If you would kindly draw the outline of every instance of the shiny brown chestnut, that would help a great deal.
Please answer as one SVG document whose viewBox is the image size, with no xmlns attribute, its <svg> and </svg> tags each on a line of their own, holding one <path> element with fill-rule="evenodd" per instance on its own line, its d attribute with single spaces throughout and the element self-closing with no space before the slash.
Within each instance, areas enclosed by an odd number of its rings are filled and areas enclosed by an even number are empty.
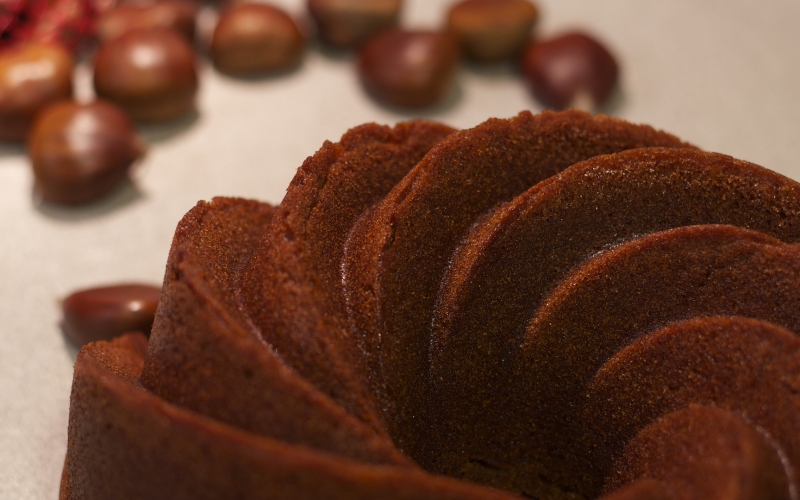
<svg viewBox="0 0 800 500">
<path fill-rule="evenodd" d="M 0 140 L 15 141 L 25 141 L 36 115 L 46 106 L 60 100 L 70 99 L 72 95 L 72 84 L 73 62 L 71 55 L 64 49 L 54 44 L 44 44 L 28 43 L 0 55 Z"/>
<path fill-rule="evenodd" d="M 127 117 L 118 107 L 103 101 L 81 104 L 71 101 L 64 101 L 46 108 L 38 117 L 31 132 L 28 145 L 28 153 L 31 159 L 37 191 L 45 201 L 64 204 L 81 204 L 90 202 L 110 192 L 127 177 L 130 166 L 144 154 L 145 148 Z"/>
<path fill-rule="evenodd" d="M 546 106 L 557 109 L 572 107 L 588 108 L 591 112 L 603 105 L 612 93 L 618 79 L 619 70 L 617 62 L 607 49 L 596 40 L 582 33 L 574 32 L 547 41 L 531 43 L 522 55 L 521 66 L 522 71 L 529 83 L 535 96 Z"/>
<path fill-rule="evenodd" d="M 529 40 L 532 29 L 538 18 L 538 9 L 529 0 L 464 0 L 453 5 L 448 13 L 447 26 L 449 31 L 457 36 L 467 57 L 480 62 L 491 62 L 507 59 L 520 52 Z"/>
<path fill-rule="evenodd" d="M 62 305 L 63 318 L 62 327 L 65 334 L 76 346 L 80 347 L 90 342 L 102 340 L 109 340 L 126 332 L 139 331 L 149 336 L 161 291 L 160 287 L 142 284 L 120 284 L 111 286 L 86 289 L 73 293 L 63 300 Z"/>
<path fill-rule="evenodd" d="M 97 52 L 94 63 L 94 87 L 98 96 L 119 105 L 134 120 L 148 122 L 166 121 L 177 118 L 193 110 L 198 86 L 198 79 L 195 56 L 191 45 L 181 36 L 171 30 L 159 28 L 130 31 L 101 46 Z"/>
<path fill-rule="evenodd" d="M 102 44 L 135 29 L 160 28 L 171 29 L 183 35 L 186 39 L 191 41 L 194 37 L 196 19 L 198 12 L 198 4 L 192 0 L 161 0 L 153 3 L 134 3 L 120 4 L 102 16 L 97 25 L 97 39 Z"/>
<path fill-rule="evenodd" d="M 414 108 L 429 106 L 442 99 L 452 86 L 460 58 L 458 45 L 454 37 L 445 33 L 426 31 L 407 31 L 395 29 L 377 35 L 364 44 L 359 53 L 358 68 L 360 79 L 368 93 L 380 101 L 396 106 Z"/>
<path fill-rule="evenodd" d="M 346 48 L 356 47 L 373 35 L 381 31 L 397 25 L 402 4 L 402 0 L 308 0 L 308 10 L 317 24 L 319 34 L 323 41 L 335 47 Z"/>
<path fill-rule="evenodd" d="M 283 70 L 296 65 L 302 54 L 305 39 L 297 25 L 287 13 L 272 6 L 260 3 L 242 3 L 231 6 L 222 13 L 214 32 L 210 49 L 211 57 L 216 68 L 225 73 L 236 75 L 244 75 Z"/>
</svg>

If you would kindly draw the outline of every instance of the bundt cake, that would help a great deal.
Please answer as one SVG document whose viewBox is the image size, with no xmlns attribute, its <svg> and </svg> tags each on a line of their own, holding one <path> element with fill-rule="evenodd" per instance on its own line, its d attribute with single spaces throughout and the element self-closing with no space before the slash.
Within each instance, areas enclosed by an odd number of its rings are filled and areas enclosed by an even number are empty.
<svg viewBox="0 0 800 500">
<path fill-rule="evenodd" d="M 800 184 L 753 164 L 702 151 L 666 133 L 611 118 L 569 111 L 491 120 L 463 132 L 433 122 L 414 121 L 391 127 L 364 125 L 351 130 L 337 143 L 327 143 L 299 169 L 280 206 L 229 197 L 199 203 L 178 224 L 169 258 L 151 339 L 135 333 L 85 346 L 78 355 L 73 383 L 61 499 L 293 499 L 581 499 L 797 499 L 800 457 Z"/>
</svg>

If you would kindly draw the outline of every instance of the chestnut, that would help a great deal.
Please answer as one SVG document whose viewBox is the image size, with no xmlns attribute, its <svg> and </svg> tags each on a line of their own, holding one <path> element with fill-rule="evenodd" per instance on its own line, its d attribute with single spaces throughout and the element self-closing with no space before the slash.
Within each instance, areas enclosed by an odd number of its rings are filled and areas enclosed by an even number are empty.
<svg viewBox="0 0 800 500">
<path fill-rule="evenodd" d="M 402 0 L 308 0 L 308 10 L 317 24 L 319 34 L 323 41 L 333 46 L 341 48 L 351 48 L 359 45 L 373 35 L 397 24 L 402 4 Z"/>
<path fill-rule="evenodd" d="M 32 165 L 37 190 L 45 201 L 64 204 L 81 204 L 90 202 L 101 197 L 115 188 L 127 177 L 130 166 L 144 154 L 145 146 L 137 135 L 130 120 L 118 107 L 103 101 L 81 104 L 71 101 L 63 101 L 50 106 L 39 115 L 32 129 L 28 144 L 28 152 Z"/>
<path fill-rule="evenodd" d="M 66 50 L 55 44 L 43 44 L 27 43 L 0 55 L 0 140 L 17 141 L 24 141 L 37 114 L 46 106 L 54 102 L 72 98 L 72 86 L 73 60 Z"/>
<path fill-rule="evenodd" d="M 458 67 L 460 55 L 456 40 L 446 33 L 427 31 L 409 31 L 394 29 L 377 35 L 364 44 L 359 53 L 358 68 L 360 79 L 367 91 L 378 100 L 395 106 L 415 108 L 429 106 L 442 99 L 451 87 Z"/>
<path fill-rule="evenodd" d="M 63 318 L 62 327 L 65 334 L 76 346 L 80 347 L 90 342 L 108 340 L 128 332 L 139 331 L 149 336 L 160 296 L 161 288 L 157 286 L 135 283 L 123 284 L 84 289 L 73 293 L 63 300 L 62 305 Z"/>
<path fill-rule="evenodd" d="M 287 69 L 297 64 L 302 54 L 304 39 L 297 25 L 288 14 L 277 8 L 261 3 L 239 3 L 225 10 L 221 15 L 213 35 L 210 51 L 214 65 L 222 72 L 235 75 L 243 75 Z"/>
<path fill-rule="evenodd" d="M 94 87 L 97 95 L 118 105 L 136 121 L 154 122 L 175 119 L 193 110 L 198 86 L 198 79 L 195 56 L 191 45 L 174 31 L 162 28 L 132 30 L 101 46 L 97 52 L 94 63 Z"/>
<path fill-rule="evenodd" d="M 528 41 L 533 27 L 538 18 L 538 10 L 529 0 L 464 0 L 453 5 L 448 12 L 447 29 L 458 37 L 466 56 L 479 62 L 491 62 L 507 59 L 520 52 Z"/>
<path fill-rule="evenodd" d="M 533 42 L 527 47 L 522 56 L 521 69 L 529 83 L 535 96 L 546 106 L 557 109 L 579 106 L 593 111 L 602 106 L 610 96 L 618 80 L 619 68 L 614 58 L 604 46 L 594 39 L 583 33 L 573 32 L 542 42 Z"/>
<path fill-rule="evenodd" d="M 171 29 L 184 36 L 188 40 L 193 40 L 195 31 L 195 23 L 198 12 L 198 5 L 192 0 L 161 0 L 153 3 L 131 3 L 118 5 L 102 16 L 97 25 L 97 39 L 101 44 L 109 41 L 135 29 L 158 28 Z"/>
</svg>

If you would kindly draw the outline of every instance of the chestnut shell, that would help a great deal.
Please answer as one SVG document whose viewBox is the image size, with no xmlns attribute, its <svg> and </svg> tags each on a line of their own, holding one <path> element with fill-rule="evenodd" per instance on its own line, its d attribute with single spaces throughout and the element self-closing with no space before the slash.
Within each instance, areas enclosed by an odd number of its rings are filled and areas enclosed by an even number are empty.
<svg viewBox="0 0 800 500">
<path fill-rule="evenodd" d="M 94 85 L 97 95 L 118 105 L 134 120 L 152 122 L 172 120 L 193 111 L 198 87 L 198 79 L 195 56 L 191 45 L 181 36 L 174 31 L 162 28 L 152 28 L 128 32 L 100 47 L 94 61 Z"/>
<path fill-rule="evenodd" d="M 431 31 L 409 31 L 394 29 L 382 33 L 372 38 L 364 44 L 359 53 L 358 66 L 359 75 L 363 85 L 370 94 L 381 102 L 401 107 L 416 108 L 429 106 L 441 100 L 451 87 L 459 64 L 460 55 L 456 38 L 446 33 Z"/>
<path fill-rule="evenodd" d="M 265 4 L 244 3 L 233 5 L 222 13 L 213 35 L 210 51 L 215 67 L 222 72 L 235 75 L 243 75 L 288 69 L 297 64 L 301 56 L 304 45 L 304 37 L 294 20 L 282 10 Z"/>
<path fill-rule="evenodd" d="M 119 5 L 104 15 L 99 21 L 97 27 L 97 38 L 101 44 L 109 41 L 135 29 L 162 28 L 174 30 L 189 40 L 194 39 L 196 19 L 199 10 L 197 3 L 193 0 L 160 0 L 154 3 L 126 3 Z"/>
<path fill-rule="evenodd" d="M 126 115 L 114 105 L 103 101 L 81 104 L 71 101 L 65 101 L 51 106 L 42 112 L 31 131 L 28 147 L 37 189 L 45 201 L 63 204 L 83 204 L 96 200 L 113 190 L 125 179 L 132 164 L 144 154 L 145 148 Z"/>
<path fill-rule="evenodd" d="M 522 55 L 522 71 L 529 83 L 535 96 L 547 106 L 556 109 L 563 109 L 574 106 L 576 100 L 585 95 L 591 99 L 594 108 L 602 106 L 610 96 L 617 83 L 620 68 L 611 53 L 598 41 L 584 33 L 573 32 L 545 41 L 531 43 Z"/>
<path fill-rule="evenodd" d="M 65 298 L 62 304 L 63 318 L 62 327 L 65 334 L 78 348 L 92 341 L 108 340 L 128 332 L 139 331 L 149 336 L 160 295 L 161 287 L 135 283 L 126 283 L 115 285 L 92 288 L 76 291 Z"/>
<path fill-rule="evenodd" d="M 64 49 L 54 44 L 44 44 L 28 43 L 0 55 L 0 140 L 15 141 L 24 141 L 27 137 L 36 115 L 46 106 L 55 102 L 72 98 L 72 84 L 73 62 L 71 55 Z"/>
</svg>

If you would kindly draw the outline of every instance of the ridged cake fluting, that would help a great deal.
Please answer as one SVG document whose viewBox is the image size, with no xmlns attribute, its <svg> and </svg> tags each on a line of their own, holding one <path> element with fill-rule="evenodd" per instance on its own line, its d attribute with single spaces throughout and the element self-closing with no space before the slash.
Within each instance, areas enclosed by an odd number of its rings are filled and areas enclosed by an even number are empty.
<svg viewBox="0 0 800 500">
<path fill-rule="evenodd" d="M 514 498 L 701 499 L 796 499 L 800 455 L 800 184 L 754 164 L 703 151 L 650 127 L 568 110 L 489 121 L 463 132 L 429 121 L 356 127 L 335 143 L 327 143 L 299 169 L 280 206 L 228 197 L 200 203 L 177 225 L 151 340 L 135 334 L 85 347 L 77 358 L 71 401 L 68 450 L 62 482 L 61 499 L 262 498 L 510 499 Z"/>
</svg>

